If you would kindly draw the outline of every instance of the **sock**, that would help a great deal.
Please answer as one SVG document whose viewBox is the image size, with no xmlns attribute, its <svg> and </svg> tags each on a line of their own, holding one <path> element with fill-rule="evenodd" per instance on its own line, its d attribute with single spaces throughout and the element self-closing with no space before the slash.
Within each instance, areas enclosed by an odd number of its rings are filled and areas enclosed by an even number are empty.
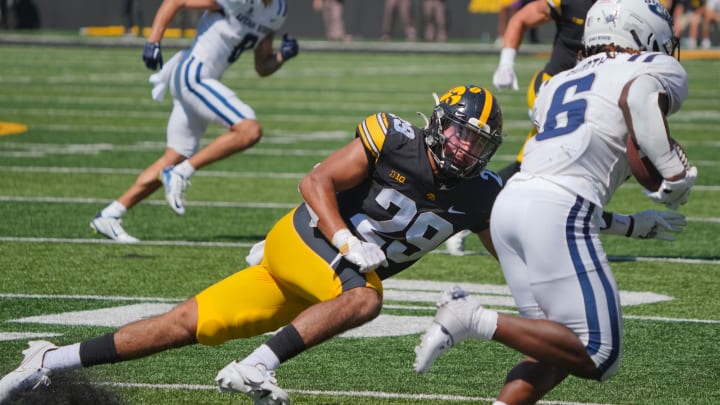
<svg viewBox="0 0 720 405">
<path fill-rule="evenodd" d="M 43 359 L 43 367 L 54 371 L 58 371 L 70 369 L 74 369 L 82 367 L 80 356 L 80 343 L 76 343 L 72 345 L 59 347 L 56 349 L 46 352 Z"/>
<path fill-rule="evenodd" d="M 83 367 L 88 367 L 101 364 L 114 363 L 120 361 L 114 342 L 114 333 L 107 333 L 107 334 L 88 340 L 84 341 L 80 343 L 79 352 L 81 362 Z"/>
<path fill-rule="evenodd" d="M 255 366 L 257 364 L 264 364 L 267 370 L 274 370 L 280 365 L 280 361 L 277 355 L 265 344 L 263 344 L 256 349 L 248 356 L 239 362 L 243 364 Z"/>
<path fill-rule="evenodd" d="M 499 401 L 494 401 L 492 405 L 508 405 L 505 402 Z"/>
<path fill-rule="evenodd" d="M 472 330 L 480 337 L 487 340 L 491 340 L 494 335 L 497 328 L 498 312 L 484 308 L 481 308 L 478 312 L 477 310 L 472 318 Z"/>
<path fill-rule="evenodd" d="M 102 217 L 111 217 L 120 218 L 126 214 L 127 210 L 125 206 L 124 206 L 116 200 L 115 200 L 105 208 L 100 213 Z"/>
<path fill-rule="evenodd" d="M 188 179 L 193 175 L 196 170 L 191 164 L 190 165 L 188 158 L 181 163 L 177 165 L 173 168 L 173 172 L 174 171 L 182 176 L 186 179 Z"/>
<path fill-rule="evenodd" d="M 281 363 L 295 356 L 305 350 L 305 343 L 297 330 L 293 324 L 288 324 L 266 342 L 267 345 L 278 358 Z"/>
</svg>

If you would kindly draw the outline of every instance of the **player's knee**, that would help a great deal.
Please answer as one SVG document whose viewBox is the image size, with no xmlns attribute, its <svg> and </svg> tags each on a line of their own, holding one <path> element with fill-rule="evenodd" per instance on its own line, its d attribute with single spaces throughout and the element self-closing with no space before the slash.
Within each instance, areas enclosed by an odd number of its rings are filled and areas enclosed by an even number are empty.
<svg viewBox="0 0 720 405">
<path fill-rule="evenodd" d="M 263 132 L 260 123 L 256 120 L 246 119 L 236 124 L 231 128 L 232 133 L 241 138 L 245 144 L 249 147 L 254 145 L 259 142 L 262 136 Z"/>
<path fill-rule="evenodd" d="M 359 322 L 368 322 L 374 319 L 379 315 L 382 308 L 382 299 L 378 292 L 371 288 L 363 288 L 356 288 L 346 292 L 345 294 L 349 294 L 351 300 L 350 304 L 354 306 L 355 311 L 354 312 Z"/>
</svg>

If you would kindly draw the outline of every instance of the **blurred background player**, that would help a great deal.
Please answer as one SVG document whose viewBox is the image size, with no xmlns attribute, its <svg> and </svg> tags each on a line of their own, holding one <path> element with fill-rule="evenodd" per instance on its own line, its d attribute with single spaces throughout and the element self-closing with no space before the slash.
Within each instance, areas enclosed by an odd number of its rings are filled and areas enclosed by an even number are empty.
<svg viewBox="0 0 720 405">
<path fill-rule="evenodd" d="M 701 43 L 701 49 L 708 49 L 712 47 L 711 36 L 711 32 L 714 25 L 720 25 L 720 0 L 707 0 L 707 3 L 705 7 L 702 30 L 703 36 Z"/>
<path fill-rule="evenodd" d="M 621 362 L 623 323 L 619 291 L 600 239 L 600 232 L 643 238 L 674 240 L 674 233 L 682 230 L 686 223 L 683 215 L 672 211 L 646 211 L 629 217 L 604 211 L 605 206 L 631 173 L 625 147 L 631 135 L 664 178 L 658 191 L 648 192 L 649 198 L 674 210 L 686 203 L 698 169 L 686 165 L 670 144 L 666 116 L 679 110 L 688 93 L 687 74 L 674 56 L 677 44 L 669 12 L 657 0 L 598 0 L 588 13 L 583 39 L 584 55 L 576 68 L 553 75 L 538 95 L 532 115 L 539 132 L 527 142 L 522 167 L 501 190 L 491 213 L 491 235 L 496 252 L 520 316 L 506 314 L 485 308 L 460 288 L 450 290 L 442 297 L 432 326 L 425 332 L 416 351 L 415 371 L 426 372 L 438 355 L 467 338 L 495 340 L 528 356 L 509 371 L 494 404 L 534 404 L 569 375 L 603 381 L 616 374 Z"/>
<path fill-rule="evenodd" d="M 424 21 L 424 40 L 428 42 L 447 42 L 447 19 L 446 0 L 423 0 L 422 6 L 422 10 Z"/>
<path fill-rule="evenodd" d="M 316 11 L 321 12 L 323 21 L 325 28 L 325 39 L 329 41 L 352 41 L 352 36 L 347 34 L 346 32 L 344 20 L 344 0 L 313 0 L 313 9 Z"/>
<path fill-rule="evenodd" d="M 678 38 L 682 38 L 686 28 L 688 33 L 686 38 L 683 39 L 683 47 L 687 49 L 696 49 L 698 45 L 698 40 L 700 28 L 705 8 L 705 4 L 704 0 L 671 0 L 672 4 L 670 10 L 673 17 L 675 34 Z"/>
<path fill-rule="evenodd" d="M 149 37 L 143 51 L 143 60 L 150 70 L 163 69 L 151 77 L 153 98 L 161 101 L 168 86 L 173 96 L 173 109 L 167 124 L 167 147 L 163 155 L 140 174 L 131 187 L 99 213 L 89 224 L 94 231 L 118 242 L 135 243 L 140 241 L 123 230 L 121 219 L 128 210 L 164 185 L 166 200 L 176 215 L 185 215 L 184 193 L 194 172 L 207 165 L 253 146 L 261 139 L 262 129 L 252 108 L 237 97 L 235 93 L 219 81 L 222 75 L 244 51 L 254 50 L 255 69 L 260 76 L 269 76 L 299 52 L 296 39 L 284 35 L 278 53 L 273 48 L 274 33 L 285 23 L 287 9 L 285 0 L 240 1 L 222 0 L 164 0 L 156 13 Z M 178 52 L 164 67 L 160 43 L 166 29 L 173 18 L 183 7 L 206 10 L 198 22 L 196 38 L 191 48 Z M 198 151 L 200 140 L 211 121 L 229 130 Z"/>
<path fill-rule="evenodd" d="M 412 7 L 413 3 L 411 0 L 386 0 L 384 6 L 383 21 L 382 26 L 383 34 L 381 38 L 384 41 L 388 41 L 392 39 L 396 13 L 399 18 L 407 41 L 417 41 L 417 31 L 413 17 Z"/>
<path fill-rule="evenodd" d="M 191 344 L 217 345 L 232 339 L 246 338 L 280 330 L 243 360 L 231 362 L 216 375 L 220 390 L 244 392 L 258 404 L 288 404 L 288 394 L 278 386 L 274 371 L 283 362 L 343 332 L 371 321 L 381 312 L 383 293 L 382 280 L 406 269 L 459 229 L 472 229 L 493 254 L 488 221 L 493 203 L 501 187 L 498 177 L 484 168 L 502 142 L 502 112 L 496 98 L 488 90 L 472 85 L 454 87 L 438 99 L 423 129 L 390 113 L 375 113 L 356 126 L 356 138 L 329 156 L 302 179 L 298 188 L 305 201 L 278 221 L 255 251 L 257 258 L 251 266 L 220 281 L 166 313 L 125 325 L 115 332 L 61 348 L 44 341 L 32 341 L 19 368 L 0 379 L 0 404 L 19 393 L 48 382 L 50 375 L 64 370 L 129 360 Z"/>
<path fill-rule="evenodd" d="M 578 53 L 582 48 L 581 42 L 585 17 L 594 0 L 534 0 L 525 5 L 512 15 L 504 32 L 503 41 L 499 64 L 493 76 L 493 84 L 498 90 L 509 89 L 518 90 L 518 81 L 514 69 L 515 58 L 522 41 L 525 32 L 554 20 L 556 28 L 550 60 L 542 69 L 535 73 L 530 82 L 527 92 L 528 109 L 532 110 L 537 92 L 541 84 L 557 73 L 575 66 Z M 464 238 L 468 235 L 460 233 L 447 240 L 446 249 L 451 255 L 464 255 Z M 523 152 L 522 147 L 514 162 L 497 172 L 505 183 L 520 168 Z M 526 138 L 529 139 L 536 133 L 536 129 L 532 127 Z"/>
</svg>

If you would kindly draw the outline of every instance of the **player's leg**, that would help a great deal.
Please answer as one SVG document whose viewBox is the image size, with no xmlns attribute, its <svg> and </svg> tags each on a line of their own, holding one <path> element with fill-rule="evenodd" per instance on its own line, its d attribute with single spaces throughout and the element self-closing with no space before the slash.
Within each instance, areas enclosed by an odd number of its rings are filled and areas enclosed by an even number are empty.
<svg viewBox="0 0 720 405">
<path fill-rule="evenodd" d="M 380 312 L 382 300 L 382 285 L 376 273 L 362 275 L 348 265 L 345 260 L 333 260 L 339 257 L 336 249 L 308 226 L 310 217 L 306 209 L 302 207 L 280 220 L 267 236 L 263 260 L 263 264 L 288 298 L 285 308 L 301 309 L 294 313 L 283 309 L 282 315 L 289 324 L 280 330 L 266 342 L 240 361 L 231 363 L 219 373 L 216 379 L 222 389 L 234 389 L 238 386 L 247 387 L 246 368 L 240 366 L 260 367 L 264 370 L 273 371 L 282 363 L 308 349 L 325 341 L 338 334 L 374 319 Z M 265 380 L 265 390 L 270 387 Z M 243 387 L 239 391 L 248 392 Z"/>
<path fill-rule="evenodd" d="M 141 172 L 131 186 L 116 200 L 103 209 L 91 222 L 90 226 L 98 233 L 115 240 L 128 243 L 140 241 L 127 234 L 123 228 L 121 219 L 130 209 L 153 193 L 163 185 L 160 178 L 164 168 L 173 166 L 183 161 L 197 150 L 201 136 L 207 127 L 208 123 L 199 117 L 191 117 L 180 101 L 174 100 L 173 109 L 168 120 L 166 133 L 167 141 L 166 149 L 162 156 Z"/>
<path fill-rule="evenodd" d="M 511 369 L 507 375 L 504 384 L 495 400 L 508 404 L 529 403 L 537 403 L 548 392 L 563 381 L 568 375 L 567 371 L 561 369 L 544 363 L 541 363 L 531 358 L 525 358 Z"/>
<path fill-rule="evenodd" d="M 197 152 L 193 150 L 188 159 L 173 167 L 169 167 L 164 170 L 161 178 L 166 192 L 166 198 L 171 208 L 179 215 L 184 215 L 184 192 L 189 184 L 189 180 L 196 170 L 248 148 L 257 143 L 262 135 L 262 128 L 255 118 L 255 113 L 251 107 L 240 100 L 234 92 L 216 79 L 207 77 L 207 68 L 190 56 L 177 68 L 175 74 L 183 77 L 180 89 L 175 89 L 175 93 L 185 109 L 188 119 L 187 127 L 192 129 L 193 135 L 199 140 L 206 128 L 208 122 L 214 122 L 228 129 L 228 131 L 218 136 L 209 144 Z"/>
<path fill-rule="evenodd" d="M 442 326 L 429 329 L 417 350 L 416 369 L 424 372 L 438 354 L 462 340 L 470 337 L 495 340 L 519 351 L 541 364 L 533 367 L 521 366 L 514 370 L 508 389 L 515 395 L 528 387 L 515 381 L 519 374 L 525 382 L 536 380 L 538 384 L 524 394 L 529 399 L 540 397 L 569 373 L 582 378 L 603 379 L 613 375 L 619 365 L 622 328 L 618 291 L 600 243 L 597 228 L 600 210 L 592 204 L 579 198 L 575 201 L 566 192 L 547 183 L 530 190 L 521 190 L 517 183 L 510 183 L 496 201 L 491 222 L 492 237 L 507 280 L 522 317 L 503 314 L 484 308 L 474 298 L 456 291 L 442 303 L 434 322 Z M 537 379 L 537 370 L 548 372 L 552 379 Z M 511 391 L 512 386 L 521 391 Z"/>
</svg>

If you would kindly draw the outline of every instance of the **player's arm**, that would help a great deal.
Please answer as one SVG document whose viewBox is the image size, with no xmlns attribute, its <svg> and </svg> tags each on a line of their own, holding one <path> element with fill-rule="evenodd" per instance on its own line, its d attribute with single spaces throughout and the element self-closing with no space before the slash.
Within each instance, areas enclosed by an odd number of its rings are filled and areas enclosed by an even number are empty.
<svg viewBox="0 0 720 405">
<path fill-rule="evenodd" d="M 664 240 L 671 241 L 675 240 L 675 235 L 683 230 L 687 223 L 685 216 L 683 214 L 672 211 L 648 210 L 629 215 L 625 215 L 608 211 L 603 212 L 600 227 L 600 232 L 604 234 L 610 234 L 643 239 L 650 239 L 654 238 Z"/>
<path fill-rule="evenodd" d="M 147 67 L 152 70 L 162 68 L 163 64 L 160 42 L 164 35 L 165 31 L 179 10 L 183 8 L 202 9 L 218 9 L 221 7 L 213 0 L 164 0 L 159 7 L 155 15 L 149 36 L 143 50 L 142 58 Z"/>
<path fill-rule="evenodd" d="M 640 150 L 647 156 L 664 179 L 657 191 L 647 193 L 650 198 L 658 203 L 664 204 L 674 210 L 688 201 L 688 195 L 697 177 L 697 167 L 691 167 L 687 169 L 671 144 L 666 116 L 668 112 L 676 110 L 680 106 L 670 105 L 674 102 L 669 98 L 661 82 L 657 79 L 649 75 L 642 75 L 625 85 L 619 103 L 627 125 L 630 136 L 634 137 Z"/>
<path fill-rule="evenodd" d="M 269 33 L 258 45 L 255 49 L 255 68 L 258 74 L 262 77 L 269 76 L 279 69 L 287 60 L 296 56 L 299 52 L 299 48 L 297 40 L 287 34 L 283 35 L 280 48 L 276 53 L 273 44 L 274 33 Z"/>
<path fill-rule="evenodd" d="M 497 255 L 491 237 L 490 229 L 488 228 L 475 234 L 478 236 L 486 250 L 494 257 L 497 259 Z"/>
<path fill-rule="evenodd" d="M 669 109 L 669 101 L 666 93 L 661 83 L 653 77 L 648 75 L 642 75 L 627 84 L 624 88 L 619 104 L 624 116 L 630 134 L 636 140 L 638 147 L 650 160 L 664 178 L 670 180 L 677 180 L 685 177 L 685 166 L 675 152 L 670 143 L 670 136 L 666 116 Z"/>
<path fill-rule="evenodd" d="M 350 143 L 334 152 L 307 174 L 300 182 L 299 189 L 301 195 L 309 207 L 318 216 L 317 227 L 328 240 L 332 240 L 333 235 L 339 230 L 346 227 L 339 210 L 336 193 L 349 189 L 360 184 L 369 177 L 369 163 L 364 147 L 360 138 L 355 138 Z"/>
<path fill-rule="evenodd" d="M 531 28 L 542 25 L 552 20 L 551 10 L 547 0 L 536 0 L 523 7 L 513 14 L 508 23 L 505 31 L 503 35 L 503 49 L 508 48 L 516 50 L 520 47 L 524 33 Z"/>
<path fill-rule="evenodd" d="M 518 90 L 518 86 L 517 77 L 514 71 L 514 61 L 525 31 L 531 28 L 544 24 L 552 19 L 549 3 L 545 0 L 535 0 L 522 8 L 513 15 L 509 21 L 503 36 L 504 40 L 503 49 L 501 50 L 499 63 L 497 68 L 493 75 L 493 84 L 498 90 L 507 89 Z"/>
<path fill-rule="evenodd" d="M 358 266 L 359 271 L 363 273 L 373 271 L 379 266 L 388 266 L 384 252 L 377 245 L 360 240 L 350 232 L 340 214 L 336 194 L 360 184 L 369 177 L 369 161 L 362 142 L 360 138 L 356 138 L 347 145 L 336 151 L 309 172 L 300 182 L 299 190 L 307 205 L 316 218 L 316 225 L 318 229 L 338 250 L 345 258 Z"/>
<path fill-rule="evenodd" d="M 150 33 L 147 39 L 147 42 L 160 42 L 163 37 L 165 31 L 179 10 L 183 8 L 200 9 L 220 9 L 220 6 L 213 0 L 164 0 L 161 4 L 156 13 L 153 22 Z"/>
</svg>

